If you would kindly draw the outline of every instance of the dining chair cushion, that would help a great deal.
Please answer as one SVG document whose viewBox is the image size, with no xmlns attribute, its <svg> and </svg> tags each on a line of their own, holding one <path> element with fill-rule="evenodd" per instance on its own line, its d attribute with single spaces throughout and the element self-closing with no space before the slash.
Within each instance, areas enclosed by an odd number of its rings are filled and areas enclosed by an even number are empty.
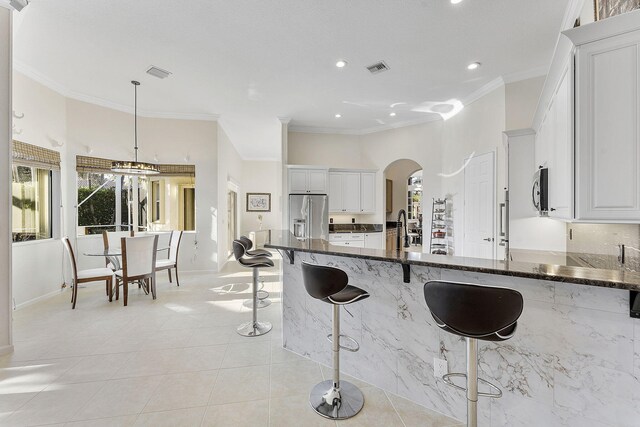
<svg viewBox="0 0 640 427">
<path fill-rule="evenodd" d="M 108 268 L 96 268 L 83 270 L 78 271 L 78 279 L 85 279 L 95 277 L 105 277 L 113 275 L 113 271 Z"/>
<path fill-rule="evenodd" d="M 123 253 L 124 258 L 123 262 L 126 267 L 128 277 L 134 277 L 143 275 L 152 274 L 155 268 L 154 261 L 155 256 L 154 249 L 154 244 L 157 240 L 157 236 L 144 236 L 142 237 L 128 237 L 123 239 L 125 247 Z"/>
<path fill-rule="evenodd" d="M 176 262 L 171 260 L 172 259 L 162 259 L 156 261 L 156 268 L 159 268 L 173 266 L 177 263 Z"/>
</svg>

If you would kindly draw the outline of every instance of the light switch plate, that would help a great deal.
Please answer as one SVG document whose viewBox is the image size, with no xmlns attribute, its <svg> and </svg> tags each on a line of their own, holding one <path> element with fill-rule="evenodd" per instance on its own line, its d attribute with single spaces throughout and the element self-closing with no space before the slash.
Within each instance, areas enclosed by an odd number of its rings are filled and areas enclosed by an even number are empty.
<svg viewBox="0 0 640 427">
<path fill-rule="evenodd" d="M 448 374 L 448 361 L 444 359 L 442 359 L 434 358 L 434 376 L 437 378 L 441 379 L 444 375 Z"/>
</svg>

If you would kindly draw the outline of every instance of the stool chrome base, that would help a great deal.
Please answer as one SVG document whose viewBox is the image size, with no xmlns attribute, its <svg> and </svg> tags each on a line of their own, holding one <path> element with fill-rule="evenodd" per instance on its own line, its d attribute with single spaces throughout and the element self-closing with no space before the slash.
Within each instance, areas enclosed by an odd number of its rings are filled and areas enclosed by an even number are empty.
<svg viewBox="0 0 640 427">
<path fill-rule="evenodd" d="M 252 321 L 241 324 L 237 329 L 237 333 L 242 336 L 251 337 L 260 336 L 265 334 L 269 332 L 272 328 L 272 324 L 269 322 L 254 322 Z"/>
<path fill-rule="evenodd" d="M 257 308 L 259 309 L 267 307 L 271 305 L 271 301 L 267 299 L 258 299 L 257 304 Z M 242 303 L 244 307 L 252 309 L 253 307 L 253 301 L 251 300 L 246 300 Z"/>
<path fill-rule="evenodd" d="M 328 419 L 340 420 L 350 418 L 358 414 L 363 407 L 364 403 L 364 397 L 361 391 L 354 385 L 346 381 L 340 380 L 339 389 L 334 388 L 333 380 L 326 380 L 316 385 L 312 390 L 310 394 L 310 403 L 313 409 L 320 415 Z"/>
</svg>

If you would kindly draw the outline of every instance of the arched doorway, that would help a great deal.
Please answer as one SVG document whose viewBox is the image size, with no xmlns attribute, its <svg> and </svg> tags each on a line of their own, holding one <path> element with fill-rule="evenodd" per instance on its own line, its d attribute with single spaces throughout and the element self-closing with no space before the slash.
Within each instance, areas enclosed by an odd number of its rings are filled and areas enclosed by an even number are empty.
<svg viewBox="0 0 640 427">
<path fill-rule="evenodd" d="M 422 214 L 424 210 L 424 201 L 422 195 L 422 166 L 413 160 L 409 159 L 398 159 L 388 165 L 385 169 L 383 174 L 385 186 L 383 186 L 386 228 L 386 249 L 396 249 L 397 244 L 396 223 L 398 219 L 398 214 L 401 209 L 407 211 L 407 226 L 410 238 L 410 251 L 422 252 Z"/>
</svg>

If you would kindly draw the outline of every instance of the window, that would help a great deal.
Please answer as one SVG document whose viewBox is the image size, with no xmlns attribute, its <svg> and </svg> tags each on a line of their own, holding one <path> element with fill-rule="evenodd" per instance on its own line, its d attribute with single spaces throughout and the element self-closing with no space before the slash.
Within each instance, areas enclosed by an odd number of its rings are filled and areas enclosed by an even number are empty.
<svg viewBox="0 0 640 427">
<path fill-rule="evenodd" d="M 148 177 L 115 175 L 109 172 L 111 160 L 80 156 L 77 156 L 78 218 L 78 234 L 99 234 L 103 231 L 128 230 L 131 224 L 135 231 L 161 231 L 178 230 L 191 231 L 195 230 L 195 167 L 190 165 L 159 165 L 162 174 Z"/>
<path fill-rule="evenodd" d="M 52 210 L 52 206 L 60 204 L 60 191 L 52 191 L 54 185 L 59 189 L 60 181 L 60 154 L 56 151 L 14 140 L 12 140 L 12 201 L 11 205 L 12 227 L 12 242 L 30 241 L 51 238 L 59 234 L 60 210 Z"/>
<path fill-rule="evenodd" d="M 52 170 L 13 164 L 12 169 L 12 232 L 13 242 L 47 239 L 52 237 L 52 211 L 51 206 Z"/>
</svg>

